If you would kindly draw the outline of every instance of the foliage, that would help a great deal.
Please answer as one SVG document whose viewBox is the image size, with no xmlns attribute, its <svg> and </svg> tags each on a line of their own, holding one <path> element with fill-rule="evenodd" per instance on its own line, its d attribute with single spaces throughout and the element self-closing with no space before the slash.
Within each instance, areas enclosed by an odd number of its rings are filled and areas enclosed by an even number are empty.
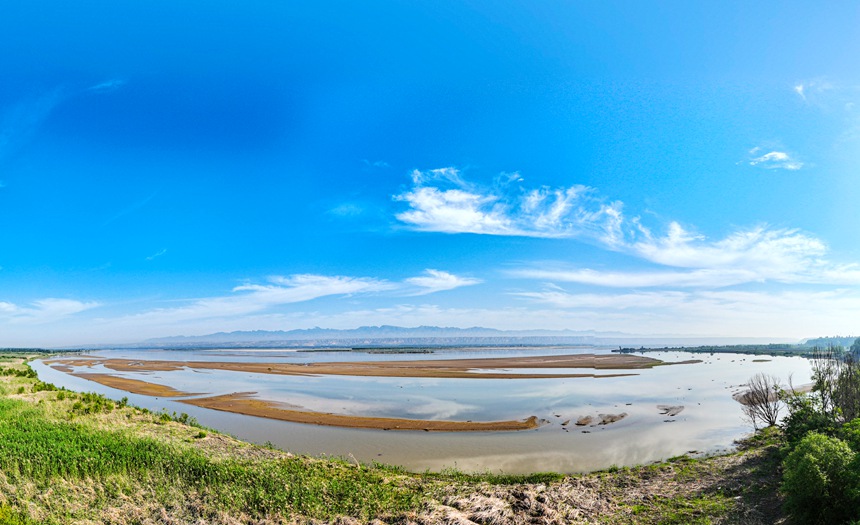
<svg viewBox="0 0 860 525">
<path fill-rule="evenodd" d="M 810 432 L 815 432 L 827 435 L 834 435 L 837 429 L 837 424 L 833 418 L 823 410 L 819 397 L 805 394 L 793 394 L 785 398 L 788 414 L 781 423 L 783 433 L 789 447 L 793 447 Z"/>
<path fill-rule="evenodd" d="M 782 426 L 787 441 L 782 488 L 785 494 L 787 508 L 799 523 L 838 524 L 860 519 L 860 420 L 860 338 L 847 351 L 840 347 L 830 346 L 825 349 L 816 349 L 813 361 L 813 388 L 810 394 L 794 394 L 786 398 L 789 414 L 783 421 Z"/>
<path fill-rule="evenodd" d="M 855 419 L 843 425 L 839 430 L 839 437 L 848 444 L 848 445 L 855 453 L 860 453 L 860 419 Z"/>
<path fill-rule="evenodd" d="M 858 480 L 853 468 L 857 464 L 856 454 L 847 444 L 839 439 L 812 432 L 801 440 L 784 461 L 784 477 L 782 486 L 786 496 L 786 507 L 801 523 L 818 524 L 834 524 L 843 523 L 860 516 L 857 505 L 858 501 Z"/>
</svg>

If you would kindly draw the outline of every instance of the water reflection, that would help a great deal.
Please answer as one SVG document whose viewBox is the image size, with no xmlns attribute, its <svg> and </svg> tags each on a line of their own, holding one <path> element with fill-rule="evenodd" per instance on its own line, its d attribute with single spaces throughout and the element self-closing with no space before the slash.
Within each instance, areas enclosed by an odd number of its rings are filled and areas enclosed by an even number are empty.
<svg viewBox="0 0 860 525">
<path fill-rule="evenodd" d="M 576 472 L 649 462 L 693 451 L 709 453 L 731 448 L 733 440 L 750 431 L 731 395 L 751 376 L 762 371 L 786 380 L 791 375 L 795 385 L 810 381 L 810 362 L 801 358 L 744 356 L 735 354 L 695 355 L 679 351 L 644 354 L 667 362 L 700 358 L 703 362 L 629 371 L 637 375 L 603 378 L 469 379 L 392 378 L 335 376 L 283 376 L 230 371 L 184 369 L 167 372 L 110 372 L 121 376 L 169 386 L 179 390 L 217 395 L 253 391 L 259 398 L 315 411 L 364 416 L 485 421 L 519 419 L 535 415 L 548 422 L 537 430 L 516 432 L 425 433 L 346 429 L 296 424 L 207 410 L 170 400 L 129 394 L 66 374 L 36 362 L 34 366 L 43 380 L 77 390 L 96 391 L 117 399 L 126 395 L 136 405 L 152 409 L 189 413 L 203 424 L 258 443 L 269 442 L 296 453 L 353 456 L 363 461 L 385 461 L 418 470 L 454 467 L 469 471 L 533 472 L 546 470 Z M 594 348 L 540 349 L 448 349 L 432 354 L 372 354 L 348 352 L 242 351 L 95 351 L 96 357 L 184 361 L 299 362 L 441 359 L 597 352 Z M 626 417 L 613 424 L 578 427 L 574 424 L 580 417 L 627 413 Z M 676 416 L 665 415 L 658 405 L 684 406 Z"/>
</svg>

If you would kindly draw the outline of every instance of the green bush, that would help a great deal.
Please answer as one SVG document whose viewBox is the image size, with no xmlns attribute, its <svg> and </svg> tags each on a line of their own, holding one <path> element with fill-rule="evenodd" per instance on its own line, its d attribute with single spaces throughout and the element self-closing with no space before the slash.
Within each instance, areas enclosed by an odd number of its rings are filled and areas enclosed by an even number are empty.
<svg viewBox="0 0 860 525">
<path fill-rule="evenodd" d="M 804 394 L 788 396 L 786 402 L 789 412 L 782 422 L 781 427 L 789 448 L 793 447 L 803 439 L 808 433 L 813 432 L 832 436 L 836 434 L 837 423 L 821 406 L 819 398 Z"/>
<path fill-rule="evenodd" d="M 843 425 L 839 431 L 839 437 L 848 444 L 851 449 L 856 453 L 860 453 L 860 419 L 855 419 Z"/>
<path fill-rule="evenodd" d="M 858 478 L 855 470 L 858 464 L 856 455 L 846 443 L 840 439 L 812 432 L 802 439 L 784 460 L 784 473 L 782 487 L 785 494 L 787 510 L 795 517 L 797 523 L 831 525 L 846 523 L 852 519 L 860 517 L 858 490 Z"/>
</svg>

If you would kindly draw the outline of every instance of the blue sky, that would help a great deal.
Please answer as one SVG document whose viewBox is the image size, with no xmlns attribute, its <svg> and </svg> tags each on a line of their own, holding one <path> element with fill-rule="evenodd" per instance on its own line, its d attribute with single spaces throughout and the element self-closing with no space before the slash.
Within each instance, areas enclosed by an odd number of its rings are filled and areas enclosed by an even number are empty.
<svg viewBox="0 0 860 525">
<path fill-rule="evenodd" d="M 620 331 L 632 333 L 797 338 L 860 332 L 860 172 L 860 8 L 855 2 L 829 2 L 826 8 L 803 2 L 266 2 L 33 2 L 0 2 L 0 173 L 0 346 L 134 342 L 149 337 L 250 329 L 344 328 L 378 324 Z"/>
</svg>

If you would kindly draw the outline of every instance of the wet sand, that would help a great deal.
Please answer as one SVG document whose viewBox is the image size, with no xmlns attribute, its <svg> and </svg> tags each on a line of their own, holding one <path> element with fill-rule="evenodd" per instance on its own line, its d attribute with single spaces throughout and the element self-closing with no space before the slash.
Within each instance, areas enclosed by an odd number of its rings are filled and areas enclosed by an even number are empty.
<svg viewBox="0 0 860 525">
<path fill-rule="evenodd" d="M 204 408 L 299 423 L 339 427 L 390 430 L 403 430 L 437 432 L 488 431 L 513 431 L 534 429 L 540 425 L 537 416 L 532 416 L 525 420 L 482 422 L 462 421 L 424 420 L 355 416 L 295 410 L 281 408 L 277 403 L 251 398 L 252 393 L 236 393 L 227 395 L 180 400 L 180 402 Z"/>
<path fill-rule="evenodd" d="M 609 373 L 605 374 L 585 373 L 515 373 L 504 371 L 508 369 L 569 369 L 624 370 L 648 369 L 659 365 L 696 363 L 702 361 L 694 360 L 677 363 L 667 363 L 653 358 L 623 354 L 598 355 L 592 354 L 566 355 L 438 360 L 340 362 L 298 364 L 284 363 L 261 363 L 141 360 L 111 359 L 78 359 L 46 361 L 50 365 L 89 367 L 100 365 L 118 372 L 153 371 L 172 371 L 187 368 L 287 375 L 332 375 L 355 376 L 445 378 L 506 379 L 562 378 L 590 378 L 626 376 L 634 373 Z"/>
<path fill-rule="evenodd" d="M 151 383 L 144 381 L 114 376 L 108 374 L 86 373 L 79 373 L 67 372 L 71 375 L 92 381 L 110 387 L 136 394 L 140 394 L 155 397 L 175 397 L 186 396 L 195 394 L 180 391 L 167 386 Z"/>
</svg>

